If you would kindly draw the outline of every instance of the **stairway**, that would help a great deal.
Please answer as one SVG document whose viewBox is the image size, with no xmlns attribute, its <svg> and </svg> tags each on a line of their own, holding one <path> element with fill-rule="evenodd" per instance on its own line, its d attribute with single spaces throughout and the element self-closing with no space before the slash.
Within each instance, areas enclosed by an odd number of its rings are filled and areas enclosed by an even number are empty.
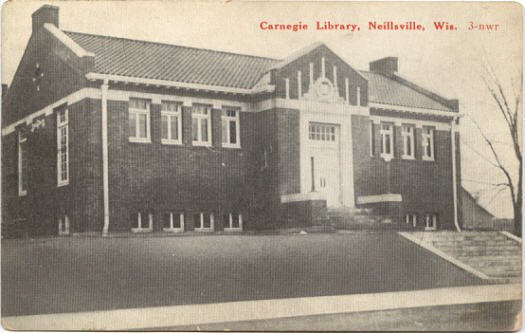
<svg viewBox="0 0 525 333">
<path fill-rule="evenodd" d="M 497 231 L 465 231 L 461 232 L 447 231 L 441 231 L 437 232 L 401 232 L 400 234 L 406 238 L 425 247 L 430 250 L 437 249 L 436 254 L 444 253 L 443 258 L 447 259 L 450 257 L 462 264 L 473 269 L 472 273 L 487 279 L 508 279 L 521 281 L 522 271 L 522 244 L 517 240 L 511 238 Z"/>
</svg>

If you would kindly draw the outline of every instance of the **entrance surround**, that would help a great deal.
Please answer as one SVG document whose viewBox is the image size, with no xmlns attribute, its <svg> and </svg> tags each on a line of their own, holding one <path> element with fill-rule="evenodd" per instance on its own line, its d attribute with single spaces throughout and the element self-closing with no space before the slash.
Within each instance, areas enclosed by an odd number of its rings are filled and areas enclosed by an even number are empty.
<svg viewBox="0 0 525 333">
<path fill-rule="evenodd" d="M 340 175 L 340 192 L 341 202 L 340 206 L 351 207 L 355 207 L 352 137 L 352 115 L 369 116 L 369 107 L 350 105 L 343 101 L 339 103 L 335 103 L 307 100 L 275 99 L 273 101 L 274 107 L 296 109 L 300 110 L 300 140 L 301 144 L 300 149 L 300 195 L 294 194 L 281 196 L 281 203 L 297 201 L 302 201 L 310 195 L 312 187 L 311 152 L 311 144 L 309 138 L 309 123 L 322 123 L 339 125 L 340 131 L 340 161 L 339 165 Z M 325 198 L 320 198 L 318 194 L 313 196 L 317 199 L 327 199 Z"/>
</svg>

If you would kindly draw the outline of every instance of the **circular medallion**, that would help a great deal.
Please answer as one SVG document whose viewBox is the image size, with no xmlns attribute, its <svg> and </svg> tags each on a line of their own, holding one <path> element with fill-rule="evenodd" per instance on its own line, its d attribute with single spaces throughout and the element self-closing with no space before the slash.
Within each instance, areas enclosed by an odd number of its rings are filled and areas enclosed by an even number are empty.
<svg viewBox="0 0 525 333">
<path fill-rule="evenodd" d="M 326 78 L 319 78 L 315 84 L 316 88 L 316 92 L 320 100 L 328 100 L 332 98 L 333 90 L 333 86 L 331 82 Z"/>
</svg>

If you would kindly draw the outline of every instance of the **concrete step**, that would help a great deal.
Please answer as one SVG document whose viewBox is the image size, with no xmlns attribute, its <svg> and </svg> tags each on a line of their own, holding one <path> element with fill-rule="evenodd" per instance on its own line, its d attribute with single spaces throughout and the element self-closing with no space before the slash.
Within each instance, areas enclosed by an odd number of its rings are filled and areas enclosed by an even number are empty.
<svg viewBox="0 0 525 333">
<path fill-rule="evenodd" d="M 485 274 L 491 277 L 517 277 L 522 276 L 522 272 L 521 270 L 513 269 L 505 268 L 507 269 L 489 268 L 484 268 L 483 271 Z"/>
<path fill-rule="evenodd" d="M 480 261 L 492 260 L 497 261 L 522 261 L 522 259 L 521 255 L 510 255 L 508 256 L 478 256 L 474 257 L 470 256 L 460 256 L 456 257 L 457 259 L 461 261 L 465 260 Z"/>
<path fill-rule="evenodd" d="M 457 251 L 470 252 L 477 253 L 481 251 L 491 254 L 492 251 L 494 255 L 497 252 L 502 252 L 510 254 L 510 253 L 521 254 L 521 248 L 514 246 L 507 246 L 489 245 L 485 246 L 479 245 L 459 244 L 454 246 L 455 245 L 438 245 L 434 244 L 434 246 L 444 251 L 449 251 L 453 252 Z"/>
<path fill-rule="evenodd" d="M 515 246 L 519 247 L 517 242 L 510 240 L 501 239 L 493 240 L 478 240 L 474 241 L 458 240 L 453 240 L 449 239 L 447 240 L 432 240 L 433 245 L 438 246 L 455 246 L 459 245 L 476 246 Z"/>
<path fill-rule="evenodd" d="M 506 268 L 510 268 L 521 269 L 522 265 L 520 261 L 511 262 L 509 261 L 488 261 L 482 262 L 478 261 L 467 260 L 463 261 L 463 262 L 468 264 L 474 267 L 489 268 L 499 268 L 497 267 Z"/>
<path fill-rule="evenodd" d="M 438 232 L 421 232 L 413 234 L 415 237 L 419 236 L 423 236 L 431 238 L 434 240 L 462 240 L 460 241 L 469 240 L 493 240 L 497 239 L 504 240 L 511 239 L 498 232 L 461 232 L 461 233 L 450 231 L 440 231 Z"/>
<path fill-rule="evenodd" d="M 510 252 L 496 251 L 498 252 L 493 251 L 489 252 L 480 250 L 481 251 L 463 251 L 459 250 L 451 251 L 443 251 L 442 249 L 443 252 L 448 254 L 454 257 L 466 257 L 487 256 L 493 256 L 491 255 L 498 256 L 513 256 L 517 254 L 516 252 Z"/>
</svg>

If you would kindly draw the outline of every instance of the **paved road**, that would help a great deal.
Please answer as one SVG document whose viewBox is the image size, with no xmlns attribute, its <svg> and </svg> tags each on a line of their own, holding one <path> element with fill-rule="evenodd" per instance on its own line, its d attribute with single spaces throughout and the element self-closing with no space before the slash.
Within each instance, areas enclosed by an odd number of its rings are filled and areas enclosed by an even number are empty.
<svg viewBox="0 0 525 333">
<path fill-rule="evenodd" d="M 2 316 L 102 310 L 282 298 L 383 292 L 484 284 L 481 280 L 393 233 L 360 233 L 346 235 L 324 234 L 268 236 L 220 235 L 185 237 L 88 238 L 84 237 L 54 238 L 20 241 L 2 240 Z"/>
</svg>

